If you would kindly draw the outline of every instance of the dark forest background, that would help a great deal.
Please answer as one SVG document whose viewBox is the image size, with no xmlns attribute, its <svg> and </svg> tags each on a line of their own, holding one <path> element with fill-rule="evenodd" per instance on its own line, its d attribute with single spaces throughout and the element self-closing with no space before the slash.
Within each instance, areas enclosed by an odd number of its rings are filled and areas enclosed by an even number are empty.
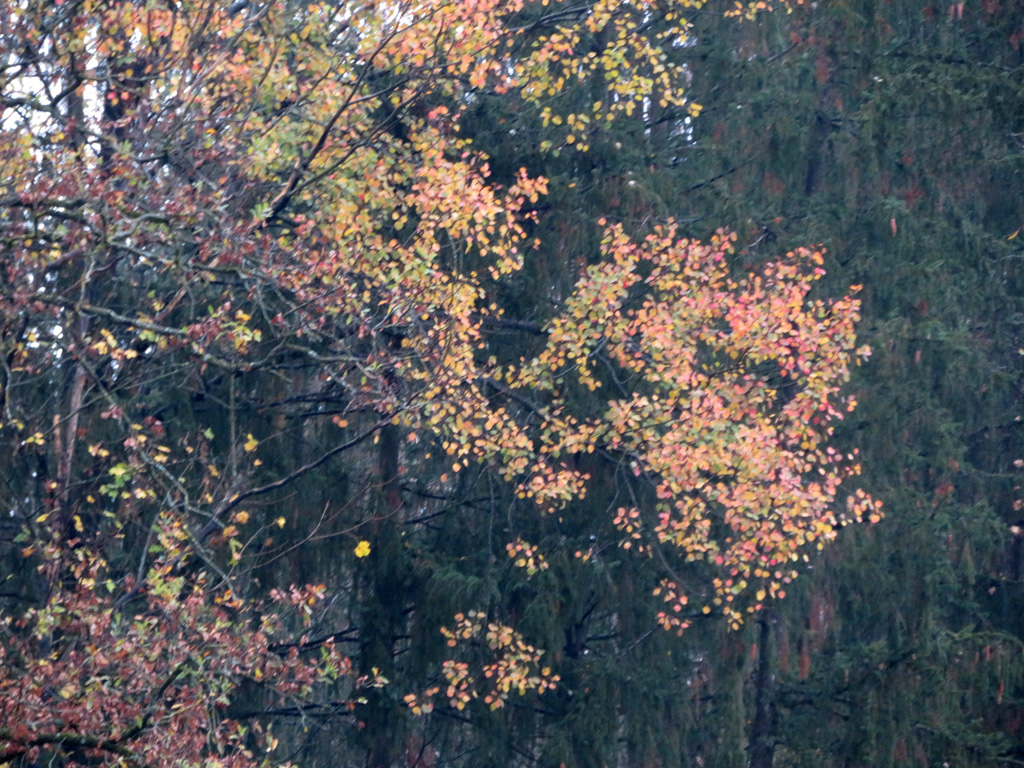
<svg viewBox="0 0 1024 768">
<path fill-rule="evenodd" d="M 851 383 L 859 405 L 837 437 L 846 448 L 860 449 L 864 487 L 885 501 L 886 519 L 876 526 L 846 528 L 786 597 L 737 634 L 709 622 L 680 638 L 649 638 L 639 643 L 590 641 L 587 655 L 567 662 L 587 689 L 543 725 L 564 752 L 551 764 L 582 765 L 624 765 L 785 766 L 988 766 L 1024 764 L 1024 601 L 1020 520 L 1024 346 L 1024 7 L 994 0 L 947 5 L 911 0 L 819 2 L 737 23 L 712 5 L 693 13 L 692 43 L 677 49 L 677 63 L 692 72 L 689 96 L 704 109 L 693 121 L 654 107 L 639 121 L 596 134 L 587 154 L 538 155 L 530 167 L 552 177 L 551 214 L 541 217 L 544 249 L 531 263 L 524 292 L 563 291 L 592 253 L 596 217 L 612 214 L 636 231 L 672 215 L 700 238 L 722 225 L 738 231 L 742 262 L 753 264 L 800 245 L 820 243 L 827 247 L 825 293 L 863 284 L 863 320 L 858 334 L 874 351 Z M 547 139 L 558 140 L 506 101 L 480 104 L 474 134 L 498 164 Z M 572 585 L 574 617 L 599 615 L 608 586 Z M 613 573 L 620 600 L 629 582 L 624 562 Z"/>
</svg>

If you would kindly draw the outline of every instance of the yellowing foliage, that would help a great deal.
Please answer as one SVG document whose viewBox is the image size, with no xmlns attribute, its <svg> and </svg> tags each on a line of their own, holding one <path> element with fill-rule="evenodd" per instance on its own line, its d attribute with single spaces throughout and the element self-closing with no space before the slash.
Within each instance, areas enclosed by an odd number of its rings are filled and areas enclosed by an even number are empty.
<svg viewBox="0 0 1024 768">
<path fill-rule="evenodd" d="M 330 647 L 320 662 L 269 652 L 266 611 L 240 599 L 236 581 L 247 548 L 271 549 L 296 526 L 275 508 L 249 542 L 240 533 L 256 512 L 235 511 L 242 502 L 286 487 L 364 440 L 385 449 L 392 430 L 436 447 L 455 474 L 475 464 L 491 467 L 512 498 L 536 502 L 538 515 L 563 509 L 586 496 L 591 477 L 570 459 L 597 455 L 657 500 L 649 506 L 622 506 L 615 514 L 624 547 L 647 556 L 658 548 L 715 569 L 712 589 L 701 592 L 666 577 L 656 592 L 665 597 L 664 627 L 685 628 L 684 605 L 720 611 L 735 625 L 767 596 L 780 596 L 805 548 L 833 537 L 841 524 L 878 516 L 878 505 L 861 491 L 843 505 L 839 487 L 857 468 L 827 445 L 833 424 L 852 404 L 839 394 L 855 352 L 856 298 L 811 299 L 820 252 L 797 251 L 740 280 L 725 265 L 734 236 L 719 231 L 708 244 L 680 238 L 670 222 L 638 242 L 608 225 L 598 259 L 544 328 L 540 352 L 512 364 L 498 364 L 486 324 L 508 322 L 495 289 L 523 267 L 535 205 L 547 192 L 547 181 L 524 169 L 497 185 L 487 158 L 460 134 L 461 111 L 480 94 L 520 94 L 544 121 L 567 126 L 566 143 L 584 152 L 592 131 L 656 105 L 697 116 L 683 94 L 687 73 L 666 65 L 666 48 L 685 44 L 685 13 L 699 1 L 601 0 L 576 12 L 522 0 L 418 0 L 398 3 L 227 3 L 217 0 L 2 0 L 4 68 L 0 73 L 0 227 L 4 284 L 0 287 L 4 426 L 16 455 L 37 457 L 45 509 L 26 557 L 46 547 L 47 604 L 19 618 L 34 632 L 0 674 L 0 753 L 32 762 L 42 746 L 84 748 L 120 764 L 196 765 L 216 752 L 248 767 L 262 761 L 244 747 L 241 724 L 227 720 L 208 727 L 241 677 L 274 686 L 284 699 L 351 670 Z M 515 628 L 479 613 L 459 615 L 445 635 L 454 656 L 441 664 L 444 683 L 405 700 L 420 713 L 440 694 L 459 710 L 480 698 L 498 709 L 514 694 L 551 689 L 560 679 Z M 321 456 L 290 470 L 263 466 L 275 435 L 257 438 L 234 421 L 244 399 L 253 411 L 315 396 L 329 388 L 344 394 L 337 412 L 310 410 L 334 423 Z M 227 381 L 228 423 L 201 424 L 171 438 L 158 410 L 136 418 L 138 400 L 163 379 L 203 396 L 202 376 L 214 369 Z M 118 584 L 107 578 L 102 549 L 122 540 L 127 520 L 143 545 L 142 563 Z M 601 82 L 605 96 L 584 109 L 560 116 L 545 102 L 573 82 Z M 508 549 L 512 565 L 539 579 L 551 576 L 541 547 L 517 539 Z M 323 590 L 317 586 L 277 593 L 308 622 Z M 68 375 L 55 404 L 37 405 L 17 398 L 51 389 L 55 368 Z M 114 621 L 115 608 L 145 592 L 151 612 Z M 67 641 L 67 656 L 43 654 L 38 639 L 51 629 Z M 575 410 L 574 387 L 592 391 L 600 410 Z M 284 391 L 257 398 L 247 388 L 259 375 Z M 297 369 L 316 382 L 311 394 L 290 392 Z M 245 636 L 233 612 L 262 627 L 257 640 Z M 540 14 L 530 33 L 516 26 L 522 13 Z M 465 659 L 466 643 L 487 648 L 487 658 Z M 358 560 L 371 554 L 371 541 L 358 538 Z M 76 738 L 60 736 L 61 723 L 75 723 Z"/>
</svg>

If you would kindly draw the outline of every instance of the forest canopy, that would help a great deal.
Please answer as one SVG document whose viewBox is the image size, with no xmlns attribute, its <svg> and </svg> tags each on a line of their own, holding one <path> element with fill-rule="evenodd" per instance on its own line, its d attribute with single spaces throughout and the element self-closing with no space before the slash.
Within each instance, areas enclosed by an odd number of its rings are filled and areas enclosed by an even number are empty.
<svg viewBox="0 0 1024 768">
<path fill-rule="evenodd" d="M 0 429 L 4 562 L 0 764 L 257 765 L 265 760 L 317 763 L 317 741 L 372 766 L 483 759 L 514 744 L 523 760 L 556 764 L 570 750 L 560 740 L 607 669 L 642 646 L 660 654 L 681 636 L 737 628 L 786 593 L 804 562 L 847 523 L 880 520 L 880 503 L 856 485 L 860 457 L 832 433 L 857 402 L 844 387 L 870 347 L 855 341 L 860 286 L 826 283 L 826 251 L 811 238 L 768 255 L 727 219 L 694 226 L 685 207 L 639 197 L 645 161 L 630 157 L 630 137 L 675 146 L 666 166 L 696 144 L 707 106 L 690 99 L 690 13 L 710 13 L 692 2 L 424 2 L 354 3 L 18 1 L 0 4 L 0 260 Z M 609 711 L 608 737 L 629 743 L 645 718 Z M 592 184 L 608 199 L 584 210 L 569 191 Z M 677 674 L 696 682 L 704 661 L 696 650 Z M 609 154 L 629 159 L 630 169 L 610 168 Z"/>
</svg>

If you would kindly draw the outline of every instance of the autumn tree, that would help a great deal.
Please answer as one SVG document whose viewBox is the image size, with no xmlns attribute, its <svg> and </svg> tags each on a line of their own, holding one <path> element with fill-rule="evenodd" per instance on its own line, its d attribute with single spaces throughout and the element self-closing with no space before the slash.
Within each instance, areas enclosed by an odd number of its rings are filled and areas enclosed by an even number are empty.
<svg viewBox="0 0 1024 768">
<path fill-rule="evenodd" d="M 878 504 L 861 491 L 839 491 L 858 459 L 829 445 L 834 427 L 855 403 L 839 391 L 868 349 L 854 344 L 859 299 L 818 291 L 824 255 L 811 248 L 736 267 L 735 235 L 710 225 L 698 236 L 669 216 L 621 225 L 614 209 L 587 221 L 588 253 L 526 304 L 520 276 L 545 260 L 545 159 L 483 153 L 462 126 L 476 106 L 500 98 L 558 136 L 533 148 L 580 164 L 614 126 L 643 131 L 651 109 L 675 111 L 684 125 L 701 111 L 682 94 L 689 74 L 669 60 L 686 40 L 685 4 L 370 3 L 366 4 L 29 1 L 3 3 L 0 121 L 4 490 L 8 559 L 0 753 L 9 761 L 254 765 L 281 743 L 276 759 L 316 763 L 318 741 L 379 766 L 439 759 L 507 762 L 510 745 L 525 760 L 600 762 L 626 748 L 644 713 L 609 710 L 614 726 L 587 753 L 564 741 L 604 671 L 647 642 L 668 658 L 675 633 L 717 620 L 733 627 L 785 592 L 808 548 L 832 540 L 843 523 L 878 518 Z M 563 109 L 560 94 L 583 98 L 581 108 Z"/>
<path fill-rule="evenodd" d="M 659 160 L 638 183 L 663 193 L 681 172 L 679 206 L 699 220 L 734 227 L 750 262 L 811 240 L 827 245 L 825 291 L 842 291 L 850 283 L 863 284 L 861 337 L 874 349 L 871 364 L 855 370 L 852 388 L 860 406 L 837 434 L 837 446 L 861 448 L 864 484 L 886 499 L 886 521 L 876 528 L 848 528 L 782 604 L 768 649 L 778 682 L 770 694 L 775 765 L 1008 765 L 1021 756 L 1019 575 L 1016 569 L 1020 440 L 1020 249 L 1021 11 L 1015 4 L 821 3 L 739 24 L 708 14 L 696 15 L 691 45 L 677 54 L 694 75 L 688 95 L 705 107 L 688 132 L 665 131 L 651 156 Z M 746 713 L 757 698 L 752 662 L 747 679 Z"/>
</svg>

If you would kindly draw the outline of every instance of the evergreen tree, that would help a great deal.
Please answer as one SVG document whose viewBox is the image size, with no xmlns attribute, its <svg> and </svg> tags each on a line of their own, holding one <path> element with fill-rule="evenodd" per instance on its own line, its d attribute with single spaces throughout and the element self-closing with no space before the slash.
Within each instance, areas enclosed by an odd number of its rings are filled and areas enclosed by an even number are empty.
<svg viewBox="0 0 1024 768">
<path fill-rule="evenodd" d="M 1013 3 L 924 7 L 917 3 L 827 3 L 737 26 L 703 14 L 685 56 L 695 75 L 690 95 L 706 107 L 680 148 L 691 181 L 679 205 L 715 221 L 723 217 L 744 233 L 751 261 L 796 242 L 821 241 L 829 250 L 827 291 L 860 282 L 865 286 L 863 334 L 874 356 L 854 377 L 859 409 L 841 432 L 843 441 L 862 452 L 865 484 L 886 501 L 886 519 L 877 529 L 848 531 L 779 609 L 782 619 L 772 650 L 780 666 L 773 734 L 776 765 L 990 765 L 1021 759 L 1021 636 L 1017 530 L 1021 441 L 1021 280 L 1018 242 L 1024 165 L 1019 138 L 1024 116 L 1020 43 L 1021 11 Z"/>
<path fill-rule="evenodd" d="M 676 758 L 728 765 L 956 764 L 984 765 L 1020 758 L 1020 563 L 1019 511 L 1021 292 L 1017 234 L 1021 226 L 1021 11 L 1011 4 L 920 8 L 919 3 L 823 3 L 738 24 L 711 8 L 694 13 L 691 44 L 673 50 L 673 65 L 691 74 L 688 96 L 703 107 L 697 120 L 681 109 L 649 105 L 642 115 L 593 131 L 584 154 L 564 144 L 565 131 L 523 108 L 483 102 L 469 128 L 498 161 L 528 146 L 548 146 L 532 162 L 551 178 L 551 208 L 540 212 L 541 241 L 558 245 L 535 256 L 523 292 L 561 292 L 591 256 L 596 221 L 610 210 L 637 233 L 668 215 L 683 221 L 696 237 L 725 222 L 741 234 L 742 260 L 752 266 L 801 243 L 821 242 L 828 248 L 826 293 L 864 284 L 864 336 L 875 352 L 854 378 L 860 407 L 841 431 L 841 439 L 864 457 L 864 483 L 887 502 L 887 520 L 876 530 L 849 530 L 832 553 L 811 562 L 809 578 L 769 618 L 732 641 L 758 651 L 738 666 L 722 639 L 690 630 L 679 678 L 704 689 L 672 734 L 685 746 Z M 572 113 L 587 95 L 559 94 L 548 106 L 557 114 Z"/>
</svg>

